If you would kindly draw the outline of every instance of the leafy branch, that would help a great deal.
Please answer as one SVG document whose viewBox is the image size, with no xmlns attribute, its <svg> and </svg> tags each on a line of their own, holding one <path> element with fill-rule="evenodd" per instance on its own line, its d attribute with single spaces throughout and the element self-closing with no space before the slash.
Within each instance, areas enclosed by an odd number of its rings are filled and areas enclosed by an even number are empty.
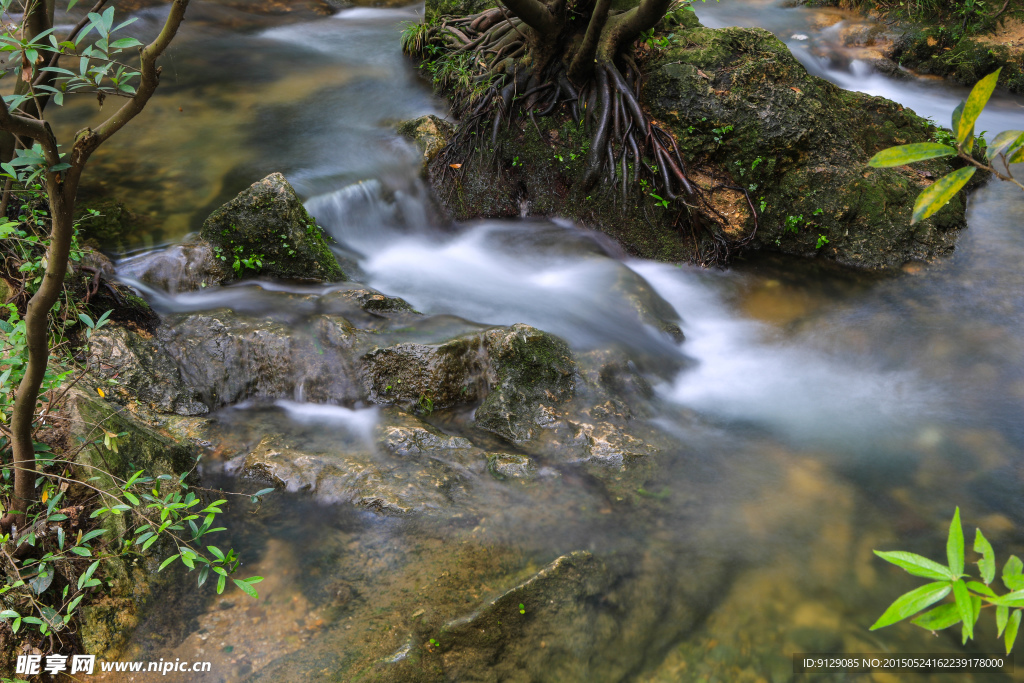
<svg viewBox="0 0 1024 683">
<path fill-rule="evenodd" d="M 880 151 L 869 160 L 868 165 L 878 168 L 901 166 L 930 159 L 956 156 L 970 165 L 946 175 L 921 192 L 916 200 L 911 221 L 912 225 L 930 216 L 943 207 L 973 176 L 978 169 L 991 173 L 1002 181 L 1011 182 L 1024 191 L 1024 186 L 1013 175 L 1009 165 L 1024 161 L 1024 131 L 1014 130 L 1001 132 L 986 146 L 984 163 L 974 158 L 975 124 L 995 89 L 1001 68 L 977 82 L 967 98 L 952 113 L 952 127 L 956 146 L 930 142 L 897 146 Z M 1003 170 L 999 170 L 994 163 L 997 159 L 1002 162 Z"/>
<path fill-rule="evenodd" d="M 950 524 L 947 542 L 947 566 L 919 555 L 903 551 L 874 551 L 877 556 L 903 569 L 911 575 L 933 581 L 898 597 L 872 626 L 871 630 L 882 628 L 912 617 L 911 623 L 933 632 L 961 624 L 963 644 L 974 638 L 974 630 L 983 607 L 994 607 L 998 636 L 1004 638 L 1007 655 L 1011 652 L 1019 631 L 1024 605 L 1024 563 L 1016 556 L 1011 556 L 1002 568 L 1001 581 L 1010 592 L 999 596 L 991 586 L 996 574 L 996 560 L 993 548 L 980 529 L 977 529 L 973 548 L 981 557 L 977 562 L 981 581 L 974 580 L 965 573 L 965 543 L 958 507 Z M 954 600 L 922 612 L 952 594 Z"/>
</svg>

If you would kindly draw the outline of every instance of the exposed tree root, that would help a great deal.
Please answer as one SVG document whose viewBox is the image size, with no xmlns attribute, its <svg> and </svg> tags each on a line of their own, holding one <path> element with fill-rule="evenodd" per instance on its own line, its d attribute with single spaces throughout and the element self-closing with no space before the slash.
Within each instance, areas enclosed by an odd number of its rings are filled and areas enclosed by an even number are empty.
<svg viewBox="0 0 1024 683">
<path fill-rule="evenodd" d="M 431 63 L 436 83 L 451 94 L 454 115 L 462 122 L 438 158 L 443 170 L 461 180 L 475 152 L 496 161 L 501 129 L 528 123 L 541 132 L 536 117 L 565 116 L 584 125 L 589 141 L 582 183 L 586 191 L 602 183 L 604 192 L 613 192 L 626 206 L 631 190 L 680 207 L 675 225 L 689 231 L 694 241 L 694 261 L 704 265 L 721 264 L 755 236 L 758 214 L 746 190 L 723 179 L 702 185 L 693 178 L 674 138 L 647 115 L 638 99 L 642 75 L 631 55 L 633 41 L 640 32 L 653 26 L 669 8 L 672 0 L 645 0 L 632 9 L 618 14 L 610 10 L 610 0 L 592 0 L 568 13 L 558 0 L 545 5 L 537 0 L 507 0 L 507 6 L 460 18 L 445 17 L 436 25 L 409 30 L 404 37 L 405 51 L 425 59 L 442 54 Z M 755 228 L 741 239 L 728 236 L 729 220 L 717 209 L 712 197 L 721 189 L 743 193 Z"/>
</svg>

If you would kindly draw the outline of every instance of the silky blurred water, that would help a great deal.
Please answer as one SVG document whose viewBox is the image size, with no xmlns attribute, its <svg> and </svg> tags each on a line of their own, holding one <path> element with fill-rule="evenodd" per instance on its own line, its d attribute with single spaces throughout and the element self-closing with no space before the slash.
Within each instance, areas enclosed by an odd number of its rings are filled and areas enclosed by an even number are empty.
<svg viewBox="0 0 1024 683">
<path fill-rule="evenodd" d="M 659 568 L 638 591 L 655 605 L 664 598 L 658 590 L 689 570 L 680 548 L 720 568 L 701 577 L 715 587 L 714 608 L 691 630 L 650 649 L 628 680 L 791 680 L 791 653 L 825 647 L 837 652 L 960 652 L 959 633 L 934 638 L 905 624 L 872 634 L 867 628 L 895 596 L 913 584 L 872 556 L 872 548 L 911 549 L 939 559 L 949 516 L 958 504 L 968 526 L 983 526 L 1002 557 L 1021 550 L 1021 454 L 1024 447 L 1024 269 L 1024 193 L 990 182 L 970 199 L 969 224 L 953 257 L 894 276 L 870 276 L 794 259 L 750 256 L 726 272 L 632 260 L 598 235 L 563 221 L 514 221 L 445 226 L 431 224 L 415 153 L 390 130 L 393 121 L 443 110 L 398 51 L 398 30 L 421 9 L 351 8 L 329 17 L 238 30 L 233 10 L 200 5 L 204 22 L 189 28 L 172 56 L 168 79 L 146 114 L 98 161 L 100 181 L 159 223 L 139 244 L 180 241 L 217 204 L 268 172 L 283 171 L 339 245 L 359 281 L 408 302 L 442 326 L 406 332 L 427 338 L 459 319 L 486 326 L 524 322 L 560 335 L 578 352 L 613 345 L 644 359 L 642 369 L 654 387 L 660 412 L 649 419 L 678 444 L 657 456 L 648 481 L 633 495 L 657 497 L 653 505 L 610 507 L 617 498 L 584 472 L 562 468 L 532 489 L 517 489 L 468 472 L 485 507 L 473 523 L 390 520 L 296 496 L 280 496 L 255 518 L 239 514 L 236 544 L 253 558 L 250 569 L 272 575 L 266 616 L 249 620 L 241 607 L 211 598 L 208 609 L 160 656 L 214 656 L 221 665 L 216 680 L 243 680 L 284 654 L 320 663 L 365 635 L 371 607 L 387 612 L 387 597 L 415 561 L 444 573 L 444 552 L 430 554 L 422 544 L 452 547 L 468 533 L 483 533 L 495 558 L 517 557 L 525 567 L 577 549 L 657 559 Z M 837 23 L 862 20 L 849 14 L 791 9 L 760 0 L 724 0 L 697 7 L 708 26 L 763 25 L 782 37 L 808 69 L 845 87 L 890 97 L 941 123 L 964 93 L 936 80 L 892 81 L 837 43 Z M 365 440 L 378 414 L 371 407 L 309 406 L 298 398 L 271 406 L 237 406 L 219 416 L 225 442 L 243 451 L 272 429 L 310 440 Z M 159 313 L 170 314 L 223 308 L 287 322 L 299 332 L 333 288 L 256 283 L 184 294 L 141 288 Z M 681 345 L 640 321 L 629 299 L 639 289 L 651 290 L 675 309 L 687 339 Z M 1021 99 L 999 95 L 980 123 L 993 130 L 1020 126 Z M 399 577 L 386 584 L 380 575 L 355 570 L 368 557 Z M 123 273 L 135 274 L 157 252 L 122 264 Z M 325 603 L 325 589 L 364 597 Z M 239 482 L 213 467 L 215 481 L 229 487 Z M 993 633 L 980 634 L 983 651 L 996 651 Z"/>
</svg>

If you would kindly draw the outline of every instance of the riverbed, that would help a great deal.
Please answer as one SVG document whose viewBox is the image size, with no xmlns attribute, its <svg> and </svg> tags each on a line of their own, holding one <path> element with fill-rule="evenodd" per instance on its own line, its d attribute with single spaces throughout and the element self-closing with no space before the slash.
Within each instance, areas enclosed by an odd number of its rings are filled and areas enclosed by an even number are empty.
<svg viewBox="0 0 1024 683">
<path fill-rule="evenodd" d="M 656 411 L 643 419 L 663 436 L 639 476 L 600 478 L 586 468 L 542 461 L 545 474 L 528 485 L 496 481 L 486 472 L 466 471 L 463 502 L 438 514 L 390 516 L 298 493 L 274 493 L 256 514 L 237 505 L 230 520 L 231 543 L 244 559 L 243 573 L 264 575 L 259 602 L 235 593 L 204 596 L 200 607 L 155 610 L 135 635 L 128 658 L 211 661 L 211 672 L 180 681 L 343 680 L 391 657 L 444 655 L 441 626 L 468 614 L 567 553 L 583 551 L 605 563 L 612 579 L 589 596 L 571 632 L 555 632 L 514 653 L 520 672 L 503 680 L 792 681 L 794 653 L 963 653 L 958 628 L 934 636 L 905 623 L 872 633 L 867 629 L 896 596 L 920 583 L 873 556 L 872 549 L 904 549 L 941 559 L 952 510 L 959 505 L 970 540 L 977 525 L 994 544 L 999 560 L 1022 552 L 1021 456 L 1024 445 L 1024 230 L 1024 193 L 990 182 L 972 194 L 965 232 L 953 257 L 880 278 L 811 261 L 751 254 L 724 271 L 639 261 L 577 225 L 535 220 L 449 225 L 436 221 L 411 146 L 393 133 L 394 122 L 445 109 L 399 52 L 398 34 L 423 8 L 348 8 L 323 17 L 303 8 L 279 16 L 200 2 L 169 58 L 164 82 L 147 111 L 96 158 L 93 176 L 152 223 L 123 258 L 180 243 L 218 205 L 271 171 L 283 171 L 334 239 L 356 280 L 409 303 L 432 321 L 404 334 L 428 341 L 452 318 L 487 325 L 526 323 L 563 337 L 578 354 L 613 345 L 643 359 L 640 369 L 654 390 Z M 697 8 L 707 26 L 757 25 L 772 29 L 812 71 L 844 87 L 885 96 L 943 123 L 964 92 L 932 78 L 893 82 L 835 39 L 838 23 L 860 21 L 851 15 L 785 8 L 760 0 L 726 0 Z M 246 488 L 228 463 L 273 431 L 307 444 L 354 439 L 379 418 L 371 405 L 327 407 L 306 403 L 300 389 L 290 400 L 228 407 L 215 416 L 205 477 L 219 487 Z M 301 336 L 304 319 L 290 295 L 326 296 L 330 289 L 251 284 L 195 294 L 162 293 L 152 301 L 162 314 L 230 307 L 287 320 Z M 680 345 L 633 321 L 620 282 L 638 276 L 677 310 L 687 340 Z M 1021 126 L 1024 101 L 999 95 L 978 126 L 994 131 Z M 469 415 L 439 410 L 427 419 L 448 434 L 470 434 Z M 991 617 L 985 614 L 971 652 L 999 652 Z M 972 680 L 968 674 L 900 675 L 900 680 Z M 67 111 L 69 126 L 95 114 Z"/>
</svg>

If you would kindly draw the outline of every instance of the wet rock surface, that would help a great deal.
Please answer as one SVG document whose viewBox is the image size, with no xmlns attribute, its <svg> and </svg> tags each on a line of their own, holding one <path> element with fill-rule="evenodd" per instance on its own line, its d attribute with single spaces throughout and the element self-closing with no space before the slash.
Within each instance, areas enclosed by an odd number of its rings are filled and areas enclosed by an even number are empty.
<svg viewBox="0 0 1024 683">
<path fill-rule="evenodd" d="M 454 133 L 455 129 L 454 125 L 434 115 L 428 115 L 401 123 L 397 129 L 399 134 L 413 141 L 423 154 L 424 163 L 432 161 L 443 148 Z"/>
<path fill-rule="evenodd" d="M 752 247 L 807 255 L 820 254 L 845 264 L 871 268 L 895 268 L 912 259 L 928 260 L 951 251 L 964 224 L 965 199 L 958 195 L 938 214 L 915 226 L 909 225 L 913 204 L 919 191 L 957 166 L 944 159 L 910 169 L 870 169 L 865 163 L 875 152 L 890 146 L 931 139 L 931 130 L 925 121 L 892 101 L 843 90 L 806 72 L 781 41 L 764 29 L 709 29 L 701 27 L 689 30 L 647 67 L 650 77 L 643 93 L 654 115 L 670 125 L 687 157 L 712 159 L 741 185 L 756 184 L 755 194 L 766 202 Z M 829 241 L 818 246 L 821 235 Z"/>
<path fill-rule="evenodd" d="M 833 260 L 845 265 L 874 269 L 895 269 L 912 260 L 927 261 L 951 252 L 965 223 L 966 199 L 960 194 L 933 217 L 910 227 L 913 203 L 920 191 L 958 165 L 942 158 L 909 168 L 871 169 L 865 164 L 873 154 L 887 147 L 932 139 L 928 122 L 889 100 L 846 91 L 807 72 L 782 42 L 763 29 L 708 29 L 691 19 L 659 30 L 674 37 L 641 66 L 646 75 L 641 95 L 642 105 L 677 138 L 694 180 L 710 198 L 712 208 L 702 220 L 720 224 L 726 238 L 736 243 L 754 234 L 743 249 L 765 250 Z M 437 160 L 427 168 L 438 196 L 451 198 L 448 207 L 457 220 L 526 216 L 566 216 L 612 235 L 633 255 L 668 261 L 705 260 L 706 239 L 698 231 L 674 228 L 675 213 L 664 209 L 643 193 L 631 193 L 624 201 L 607 187 L 586 191 L 582 188 L 587 133 L 558 115 L 540 118 L 536 128 L 527 121 L 499 133 L 495 154 L 497 170 L 478 164 L 471 173 L 458 177 Z M 755 235 L 754 218 L 744 188 L 759 217 Z"/>
<path fill-rule="evenodd" d="M 257 182 L 211 214 L 204 223 L 200 233 L 201 238 L 211 244 L 216 256 L 229 266 L 235 279 L 260 275 L 299 280 L 333 281 L 344 280 L 345 276 L 327 245 L 327 236 L 305 208 L 292 187 L 281 173 L 275 173 Z"/>
</svg>

